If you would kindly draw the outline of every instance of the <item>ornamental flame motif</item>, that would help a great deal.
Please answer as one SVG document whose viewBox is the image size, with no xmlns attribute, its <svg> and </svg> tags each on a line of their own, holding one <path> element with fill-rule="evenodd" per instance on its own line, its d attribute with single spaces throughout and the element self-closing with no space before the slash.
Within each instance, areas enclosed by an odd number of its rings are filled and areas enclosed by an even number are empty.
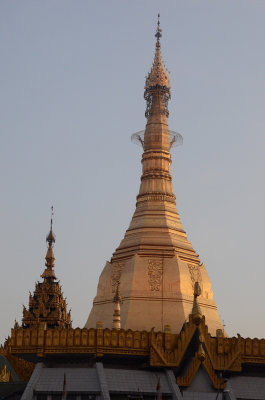
<svg viewBox="0 0 265 400">
<path fill-rule="evenodd" d="M 197 282 L 201 283 L 202 281 L 201 273 L 200 268 L 198 265 L 188 264 L 188 266 L 190 274 L 192 286 L 194 289 L 195 282 Z"/>
<path fill-rule="evenodd" d="M 115 293 L 116 291 L 117 286 L 120 281 L 120 280 L 124 266 L 124 263 L 116 263 L 112 265 L 111 277 L 112 293 Z"/>
<path fill-rule="evenodd" d="M 148 280 L 151 292 L 152 291 L 160 291 L 162 280 L 163 271 L 162 260 L 153 259 L 149 259 L 151 260 L 148 260 Z"/>
</svg>

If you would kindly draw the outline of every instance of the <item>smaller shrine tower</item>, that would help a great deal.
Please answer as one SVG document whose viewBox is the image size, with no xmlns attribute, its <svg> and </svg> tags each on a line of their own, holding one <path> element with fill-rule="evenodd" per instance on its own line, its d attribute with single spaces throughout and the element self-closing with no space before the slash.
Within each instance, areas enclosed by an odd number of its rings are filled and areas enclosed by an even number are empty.
<svg viewBox="0 0 265 400">
<path fill-rule="evenodd" d="M 41 326 L 45 328 L 50 328 L 50 329 L 58 327 L 63 328 L 72 328 L 71 313 L 67 311 L 67 303 L 63 296 L 61 285 L 57 279 L 54 270 L 54 265 L 55 259 L 53 251 L 53 246 L 55 242 L 55 236 L 52 229 L 53 221 L 53 208 L 52 206 L 51 224 L 49 233 L 46 238 L 48 246 L 46 257 L 45 269 L 40 278 L 43 278 L 43 282 L 36 282 L 35 289 L 33 295 L 30 292 L 28 310 L 24 305 L 23 310 L 22 326 L 25 328 L 31 328 Z"/>
</svg>

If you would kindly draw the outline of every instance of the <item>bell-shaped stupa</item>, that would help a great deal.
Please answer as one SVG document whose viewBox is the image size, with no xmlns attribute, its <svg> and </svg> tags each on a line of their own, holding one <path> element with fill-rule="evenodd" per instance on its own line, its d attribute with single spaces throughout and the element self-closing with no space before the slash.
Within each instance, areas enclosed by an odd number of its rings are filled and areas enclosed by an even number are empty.
<svg viewBox="0 0 265 400">
<path fill-rule="evenodd" d="M 101 321 L 104 328 L 113 328 L 113 298 L 118 284 L 122 300 L 120 311 L 120 325 L 122 329 L 145 330 L 164 330 L 165 325 L 170 325 L 172 332 L 179 332 L 192 310 L 194 295 L 194 286 L 196 281 L 200 285 L 201 293 L 198 303 L 203 314 L 206 318 L 210 333 L 215 337 L 217 329 L 223 329 L 214 299 L 211 283 L 205 267 L 189 241 L 180 221 L 180 217 L 176 208 L 176 198 L 173 192 L 172 179 L 170 173 L 171 157 L 170 150 L 172 143 L 167 121 L 168 115 L 168 102 L 170 98 L 170 83 L 169 76 L 162 62 L 160 41 L 161 35 L 160 24 L 158 20 L 156 35 L 156 45 L 154 61 L 151 70 L 147 76 L 144 95 L 147 105 L 145 113 L 147 120 L 144 136 L 141 140 L 143 146 L 141 183 L 134 214 L 132 220 L 124 238 L 110 260 L 105 266 L 100 276 L 96 296 L 86 324 L 86 328 L 95 327 L 97 322 Z"/>
</svg>

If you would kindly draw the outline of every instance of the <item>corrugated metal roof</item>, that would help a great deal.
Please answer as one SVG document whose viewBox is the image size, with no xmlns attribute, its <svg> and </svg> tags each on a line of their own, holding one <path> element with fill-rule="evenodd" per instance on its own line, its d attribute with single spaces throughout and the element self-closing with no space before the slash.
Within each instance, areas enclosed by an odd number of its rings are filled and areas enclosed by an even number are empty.
<svg viewBox="0 0 265 400">
<path fill-rule="evenodd" d="M 160 382 L 161 392 L 170 394 L 171 392 L 168 381 L 164 373 L 159 373 L 148 371 L 131 370 L 113 369 L 109 369 L 105 368 L 104 370 L 107 382 L 108 388 L 110 392 L 131 392 L 152 393 L 156 393 L 156 389 L 159 377 L 160 377 Z"/>
<path fill-rule="evenodd" d="M 232 377 L 229 379 L 230 385 L 235 395 L 239 399 L 263 400 L 265 400 L 265 377 L 258 377 L 240 376 Z"/>
<path fill-rule="evenodd" d="M 195 392 L 184 392 L 183 395 L 183 399 L 186 400 L 217 400 L 222 399 L 222 394 L 219 394 L 218 398 L 216 397 L 216 393 Z"/>
<path fill-rule="evenodd" d="M 64 373 L 66 377 L 66 390 L 70 392 L 100 392 L 100 387 L 98 379 L 96 370 L 93 368 L 44 368 L 41 372 L 37 383 L 34 391 L 41 392 L 63 392 Z"/>
</svg>

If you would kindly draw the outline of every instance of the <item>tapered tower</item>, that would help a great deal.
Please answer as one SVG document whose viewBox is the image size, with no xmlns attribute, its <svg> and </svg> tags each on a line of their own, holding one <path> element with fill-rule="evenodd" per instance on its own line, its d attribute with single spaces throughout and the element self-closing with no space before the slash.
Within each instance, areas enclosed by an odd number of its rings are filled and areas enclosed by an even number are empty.
<svg viewBox="0 0 265 400">
<path fill-rule="evenodd" d="M 216 330 L 223 328 L 218 314 L 210 280 L 205 267 L 189 241 L 180 221 L 180 217 L 176 208 L 176 198 L 173 192 L 170 170 L 171 160 L 170 148 L 172 144 L 167 119 L 169 115 L 168 108 L 168 102 L 171 96 L 169 76 L 163 64 L 161 53 L 161 27 L 158 19 L 154 62 L 146 80 L 144 95 L 147 104 L 145 114 L 147 122 L 142 143 L 144 151 L 142 157 L 142 172 L 140 189 L 137 198 L 136 209 L 124 238 L 114 253 L 110 261 L 106 263 L 99 279 L 97 293 L 87 322 L 85 327 L 95 327 L 97 321 L 101 321 L 104 327 L 112 328 L 113 298 L 118 283 L 123 302 L 121 309 L 121 328 L 139 330 L 150 330 L 153 326 L 157 330 L 163 330 L 165 325 L 170 325 L 173 332 L 179 332 L 183 324 L 187 320 L 192 308 L 195 281 L 201 286 L 201 295 L 198 301 L 212 335 L 216 335 Z"/>
<path fill-rule="evenodd" d="M 57 280 L 54 270 L 54 263 L 55 259 L 53 250 L 53 246 L 55 242 L 55 236 L 52 229 L 52 217 L 51 220 L 51 224 L 49 233 L 46 238 L 46 241 L 48 245 L 46 257 L 45 269 L 41 276 L 43 279 L 42 283 L 37 281 L 33 295 L 29 293 L 29 303 L 28 308 L 23 307 L 23 311 L 22 326 L 25 328 L 30 328 L 42 326 L 48 328 L 54 328 L 58 327 L 63 328 L 71 328 L 72 324 L 70 311 L 67 313 L 67 303 L 63 296 L 61 285 Z"/>
</svg>

